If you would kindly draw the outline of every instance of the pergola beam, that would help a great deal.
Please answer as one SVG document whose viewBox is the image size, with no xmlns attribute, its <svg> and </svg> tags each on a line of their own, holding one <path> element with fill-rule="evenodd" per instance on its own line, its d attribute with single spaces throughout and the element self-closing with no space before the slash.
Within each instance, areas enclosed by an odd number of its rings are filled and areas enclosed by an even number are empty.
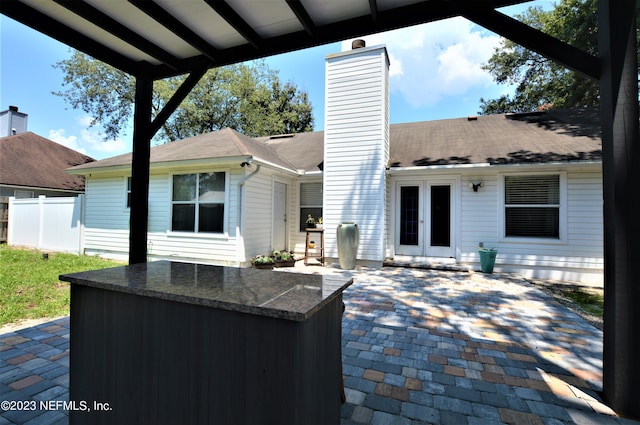
<svg viewBox="0 0 640 425">
<path fill-rule="evenodd" d="M 95 25 L 123 40 L 127 40 L 128 43 L 155 58 L 161 61 L 172 68 L 176 69 L 179 61 L 175 56 L 151 42 L 109 16 L 82 0 L 52 0 Z"/>
<path fill-rule="evenodd" d="M 599 80 L 600 70 L 600 64 L 598 58 L 527 25 L 517 20 L 492 9 L 470 8 L 464 11 L 463 16 L 472 21 L 528 49 L 536 52 L 568 68 L 583 74 L 595 80 Z"/>
<path fill-rule="evenodd" d="M 135 72 L 137 66 L 136 62 L 98 42 L 73 29 L 57 20 L 19 1 L 7 1 L 2 3 L 1 8 L 2 14 L 7 16 L 30 27 L 35 30 L 52 38 L 66 45 L 86 53 L 90 52 L 91 56 L 116 68 L 124 72 L 131 74 Z"/>
<path fill-rule="evenodd" d="M 217 50 L 212 45 L 197 34 L 168 12 L 153 0 L 127 0 L 132 4 L 189 44 L 195 48 L 207 58 L 212 61 L 216 61 Z"/>
</svg>

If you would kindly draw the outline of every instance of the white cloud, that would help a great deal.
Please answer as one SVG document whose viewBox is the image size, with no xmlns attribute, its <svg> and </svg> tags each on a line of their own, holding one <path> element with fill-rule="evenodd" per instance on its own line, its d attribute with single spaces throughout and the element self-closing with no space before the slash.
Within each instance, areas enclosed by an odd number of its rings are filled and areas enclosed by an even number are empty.
<svg viewBox="0 0 640 425">
<path fill-rule="evenodd" d="M 492 83 L 491 75 L 481 69 L 481 65 L 489 59 L 501 39 L 496 35 L 485 31 L 460 17 L 364 37 L 368 46 L 385 44 L 390 57 L 390 85 L 392 92 L 399 94 L 413 107 L 433 106 L 450 96 L 462 95 L 473 89 L 489 87 Z M 351 49 L 351 40 L 342 43 L 343 50 Z"/>
<path fill-rule="evenodd" d="M 85 149 L 78 146 L 77 141 L 77 137 L 72 135 L 70 136 L 65 136 L 66 130 L 64 129 L 50 129 L 48 135 L 48 139 L 49 139 L 66 147 L 75 150 L 84 154 L 87 154 Z"/>
<path fill-rule="evenodd" d="M 72 135 L 66 136 L 66 129 L 50 129 L 48 138 L 67 147 L 97 159 L 100 159 L 125 153 L 131 150 L 127 143 L 121 139 L 104 141 L 103 136 L 96 128 L 89 128 L 91 117 L 84 116 L 76 119 L 76 121 L 80 127 L 79 132 L 80 136 Z"/>
</svg>

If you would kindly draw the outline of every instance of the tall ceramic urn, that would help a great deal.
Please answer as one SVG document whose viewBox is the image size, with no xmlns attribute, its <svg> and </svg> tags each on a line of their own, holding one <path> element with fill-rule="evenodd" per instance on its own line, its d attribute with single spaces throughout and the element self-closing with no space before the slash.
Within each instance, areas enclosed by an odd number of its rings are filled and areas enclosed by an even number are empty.
<svg viewBox="0 0 640 425">
<path fill-rule="evenodd" d="M 337 241 L 339 262 L 342 269 L 349 270 L 355 269 L 359 238 L 359 232 L 357 224 L 349 222 L 339 224 L 337 228 Z"/>
</svg>

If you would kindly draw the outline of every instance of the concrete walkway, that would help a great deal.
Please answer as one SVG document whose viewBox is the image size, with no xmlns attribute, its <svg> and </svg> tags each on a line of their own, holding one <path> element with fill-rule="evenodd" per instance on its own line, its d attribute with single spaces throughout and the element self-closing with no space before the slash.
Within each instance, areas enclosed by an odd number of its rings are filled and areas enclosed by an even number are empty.
<svg viewBox="0 0 640 425">
<path fill-rule="evenodd" d="M 636 425 L 640 422 L 620 418 L 599 399 L 602 383 L 602 333 L 518 276 L 398 268 L 360 269 L 350 272 L 330 268 L 298 267 L 286 271 L 353 274 L 355 282 L 344 294 L 346 309 L 343 324 L 343 368 L 347 401 L 341 409 L 342 424 L 402 425 L 437 424 L 473 425 L 512 424 L 615 424 Z M 37 326 L 0 335 L 0 401 L 17 400 L 48 401 L 47 409 L 0 412 L 0 423 L 67 424 L 68 417 L 62 401 L 68 401 L 69 320 L 64 318 Z"/>
</svg>

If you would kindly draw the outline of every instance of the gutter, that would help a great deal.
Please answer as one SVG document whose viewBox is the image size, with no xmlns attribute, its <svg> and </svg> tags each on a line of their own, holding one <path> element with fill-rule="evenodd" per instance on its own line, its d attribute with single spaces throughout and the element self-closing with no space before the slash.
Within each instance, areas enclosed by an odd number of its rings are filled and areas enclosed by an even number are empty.
<svg viewBox="0 0 640 425">
<path fill-rule="evenodd" d="M 462 164 L 423 166 L 395 167 L 387 167 L 386 171 L 388 175 L 392 175 L 395 173 L 401 173 L 415 171 L 448 170 L 479 168 L 477 169 L 491 168 L 514 167 L 525 168 L 532 168 L 530 167 L 542 168 L 549 167 L 556 168 L 560 166 L 569 166 L 576 167 L 602 164 L 602 160 L 594 160 L 584 161 L 577 160 L 573 161 L 561 161 L 538 163 L 508 163 L 502 164 L 498 163 L 494 164 L 488 163 Z"/>
<path fill-rule="evenodd" d="M 259 172 L 261 168 L 261 164 L 258 164 L 255 170 L 249 174 L 245 176 L 238 184 L 238 221 L 239 219 L 238 228 L 238 238 L 242 244 L 242 253 L 240 250 L 236 249 L 237 256 L 236 261 L 239 265 L 241 262 L 241 258 L 245 257 L 243 232 L 244 228 L 244 216 L 243 203 L 244 193 L 243 188 L 245 184 L 249 179 L 253 177 Z"/>
</svg>

